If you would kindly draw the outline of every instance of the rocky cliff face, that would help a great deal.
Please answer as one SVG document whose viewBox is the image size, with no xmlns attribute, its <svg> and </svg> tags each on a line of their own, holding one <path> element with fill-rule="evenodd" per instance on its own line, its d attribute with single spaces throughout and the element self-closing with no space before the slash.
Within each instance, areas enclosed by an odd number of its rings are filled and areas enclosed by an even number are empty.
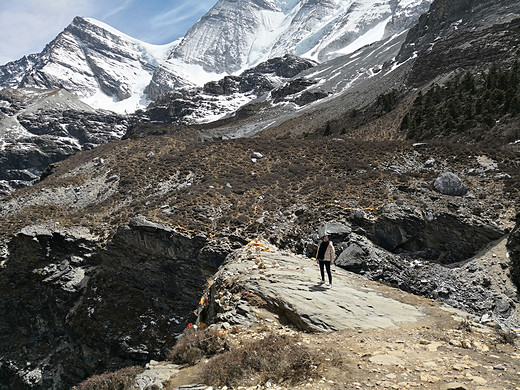
<svg viewBox="0 0 520 390">
<path fill-rule="evenodd" d="M 221 0 L 198 22 L 189 30 L 184 38 L 155 73 L 147 91 L 149 97 L 156 98 L 159 94 L 178 87 L 186 86 L 188 82 L 201 84 L 190 76 L 190 69 L 194 66 L 202 68 L 214 80 L 222 75 L 236 73 L 270 59 L 290 54 L 310 58 L 319 62 L 324 62 L 343 55 L 352 53 L 362 47 L 404 32 L 413 25 L 421 13 L 426 11 L 431 1 L 427 0 L 409 1 L 370 1 L 366 2 L 326 0 L 280 1 L 235 1 Z M 372 66 L 383 64 L 378 62 Z"/>
<path fill-rule="evenodd" d="M 39 57 L 37 54 L 31 54 L 20 59 L 16 61 L 10 62 L 4 65 L 0 66 L 0 88 L 16 88 L 19 84 L 27 72 L 29 72 L 38 61 Z"/>
<path fill-rule="evenodd" d="M 0 271 L 0 311 L 2 317 L 0 347 L 3 356 L 0 365 L 0 389 L 20 388 L 55 389 L 67 388 L 90 375 L 130 364 L 141 364 L 150 360 L 164 358 L 178 334 L 186 327 L 196 306 L 206 279 L 215 273 L 228 250 L 226 246 L 212 247 L 204 237 L 191 237 L 177 233 L 166 227 L 136 217 L 128 226 L 123 227 L 106 243 L 84 228 L 64 228 L 48 226 L 26 227 L 9 242 L 9 253 Z"/>
<path fill-rule="evenodd" d="M 106 111 L 96 111 L 65 90 L 45 90 L 26 88 L 19 89 L 7 89 L 0 91 L 0 193 L 5 195 L 14 189 L 30 185 L 40 178 L 41 174 L 50 164 L 62 160 L 78 151 L 90 149 L 100 144 L 121 138 L 132 120 Z"/>
<path fill-rule="evenodd" d="M 310 1 L 226 1 L 220 1 L 197 23 L 190 29 L 181 43 L 172 53 L 170 57 L 191 64 L 199 64 L 208 71 L 219 73 L 232 73 L 271 58 L 290 54 L 311 56 L 321 62 L 339 55 L 349 53 L 364 45 L 403 31 L 410 27 L 421 13 L 427 10 L 430 1 L 367 1 L 363 2 L 349 1 L 314 0 Z"/>
<path fill-rule="evenodd" d="M 418 54 L 410 81 L 415 84 L 423 83 L 443 73 L 447 73 L 458 68 L 467 68 L 495 62 L 508 61 L 518 56 L 520 12 L 517 1 L 504 1 L 499 3 L 485 0 L 473 2 L 458 0 L 443 0 L 432 3 L 430 10 L 419 18 L 419 22 L 410 30 L 398 56 L 396 61 L 404 61 Z"/>
</svg>

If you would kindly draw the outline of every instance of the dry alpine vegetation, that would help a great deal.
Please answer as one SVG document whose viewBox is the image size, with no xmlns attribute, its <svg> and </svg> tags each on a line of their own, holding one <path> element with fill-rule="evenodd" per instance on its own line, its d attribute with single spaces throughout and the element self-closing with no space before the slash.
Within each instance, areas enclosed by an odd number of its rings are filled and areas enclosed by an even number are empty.
<svg viewBox="0 0 520 390">
<path fill-rule="evenodd" d="M 163 135 L 130 138 L 101 146 L 92 151 L 82 152 L 54 166 L 50 175 L 33 187 L 20 190 L 3 202 L 1 225 L 4 234 L 12 234 L 24 226 L 45 221 L 64 227 L 82 225 L 108 240 L 116 229 L 137 214 L 185 233 L 217 240 L 232 236 L 243 243 L 261 233 L 272 242 L 297 252 L 302 250 L 300 238 L 311 235 L 319 224 L 330 220 L 347 221 L 360 217 L 352 209 L 363 209 L 362 218 L 373 219 L 384 213 L 386 207 L 397 203 L 420 213 L 455 213 L 469 220 L 490 221 L 504 229 L 512 229 L 518 200 L 519 178 L 518 160 L 512 151 L 473 145 L 417 144 L 389 141 L 379 142 L 359 141 L 339 136 L 280 139 L 244 139 L 201 143 Z M 385 294 L 423 309 L 425 317 L 413 323 L 382 329 L 345 330 L 322 334 L 302 332 L 293 327 L 281 324 L 267 313 L 258 316 L 258 322 L 249 326 L 239 325 L 192 331 L 175 347 L 170 357 L 172 362 L 151 362 L 146 366 L 171 390 L 190 383 L 203 383 L 214 388 L 343 389 L 389 388 L 400 389 L 443 388 L 458 389 L 516 389 L 518 378 L 518 342 L 514 333 L 474 322 L 469 315 L 439 308 L 440 304 L 384 285 L 377 285 Z M 136 381 L 136 373 L 145 370 L 139 367 L 93 377 L 78 385 L 78 389 L 132 389 L 136 383 L 154 387 L 148 382 Z M 469 188 L 471 196 L 452 197 L 439 194 L 432 186 L 440 172 L 456 172 Z"/>
<path fill-rule="evenodd" d="M 435 322 L 420 323 L 387 331 L 343 331 L 331 334 L 310 334 L 296 332 L 290 328 L 264 323 L 247 329 L 236 327 L 226 331 L 202 331 L 186 336 L 198 339 L 189 344 L 201 360 L 173 369 L 169 362 L 151 362 L 148 367 L 155 375 L 163 368 L 175 374 L 164 384 L 164 389 L 212 388 L 261 389 L 478 389 L 517 389 L 519 353 L 506 335 L 492 329 L 483 329 L 461 317 L 453 318 L 445 314 L 429 319 Z M 78 390 L 123 388 L 113 386 L 124 382 L 129 369 L 94 377 L 77 386 Z M 137 371 L 131 371 L 131 380 L 127 380 L 128 388 L 133 388 Z M 195 383 L 213 383 L 214 386 L 186 386 Z M 207 356 L 199 356 L 208 351 L 213 353 Z M 213 354 L 216 349 L 224 352 Z M 181 360 L 173 356 L 174 361 Z"/>
<path fill-rule="evenodd" d="M 42 221 L 52 221 L 65 225 L 83 225 L 103 235 L 108 235 L 131 217 L 140 214 L 156 221 L 206 234 L 227 236 L 237 231 L 252 235 L 263 230 L 259 225 L 277 224 L 277 229 L 271 231 L 276 244 L 276 235 L 282 233 L 281 241 L 309 233 L 326 217 L 349 215 L 332 205 L 361 209 L 374 209 L 403 198 L 407 205 L 426 211 L 457 210 L 464 214 L 477 216 L 511 228 L 514 221 L 514 208 L 518 204 L 520 183 L 520 164 L 514 151 L 477 145 L 445 144 L 440 143 L 414 144 L 408 141 L 357 141 L 346 136 L 275 139 L 256 138 L 201 143 L 164 135 L 141 138 L 137 137 L 100 146 L 94 150 L 76 154 L 67 160 L 53 165 L 51 174 L 33 187 L 20 190 L 2 202 L 0 229 L 6 238 L 24 226 Z M 433 188 L 433 183 L 439 174 L 447 171 L 455 172 L 470 189 L 471 197 L 442 197 Z M 279 223 L 296 212 L 298 220 L 294 227 Z M 251 155 L 256 152 L 264 157 L 252 160 Z M 302 230 L 291 234 L 290 228 Z M 262 223 L 255 223 L 263 215 Z"/>
</svg>

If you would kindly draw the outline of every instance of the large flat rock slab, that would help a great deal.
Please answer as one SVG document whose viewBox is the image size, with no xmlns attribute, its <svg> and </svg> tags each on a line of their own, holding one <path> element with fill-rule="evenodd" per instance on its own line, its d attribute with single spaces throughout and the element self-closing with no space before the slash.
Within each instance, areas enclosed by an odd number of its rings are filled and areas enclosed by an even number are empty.
<svg viewBox="0 0 520 390">
<path fill-rule="evenodd" d="M 264 309 L 275 315 L 280 322 L 291 324 L 302 330 L 311 331 L 330 331 L 350 329 L 382 329 L 408 322 L 415 322 L 423 315 L 419 308 L 394 298 L 397 294 L 407 295 L 390 287 L 366 280 L 354 274 L 332 265 L 333 285 L 330 289 L 318 283 L 320 279 L 319 267 L 317 263 L 308 258 L 280 251 L 264 242 L 251 243 L 231 256 L 215 277 L 215 286 L 220 310 L 225 312 L 220 319 L 233 320 L 234 309 L 238 317 L 247 313 L 251 317 L 260 315 L 258 311 L 248 306 Z"/>
</svg>

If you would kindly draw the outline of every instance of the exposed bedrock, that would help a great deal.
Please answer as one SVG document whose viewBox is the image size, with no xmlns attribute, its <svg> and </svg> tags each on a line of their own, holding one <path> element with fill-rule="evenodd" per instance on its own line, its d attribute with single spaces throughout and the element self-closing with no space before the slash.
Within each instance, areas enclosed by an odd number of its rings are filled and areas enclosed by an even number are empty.
<svg viewBox="0 0 520 390">
<path fill-rule="evenodd" d="M 167 351 L 175 342 L 175 336 L 185 328 L 191 317 L 207 278 L 214 274 L 230 248 L 226 243 L 212 244 L 204 237 L 183 235 L 165 226 L 152 223 L 142 218 L 134 218 L 129 225 L 123 227 L 106 243 L 83 228 L 60 228 L 53 226 L 27 227 L 20 232 L 9 242 L 9 254 L 0 273 L 0 352 L 0 389 L 22 388 L 65 389 L 95 373 L 165 357 Z"/>
</svg>

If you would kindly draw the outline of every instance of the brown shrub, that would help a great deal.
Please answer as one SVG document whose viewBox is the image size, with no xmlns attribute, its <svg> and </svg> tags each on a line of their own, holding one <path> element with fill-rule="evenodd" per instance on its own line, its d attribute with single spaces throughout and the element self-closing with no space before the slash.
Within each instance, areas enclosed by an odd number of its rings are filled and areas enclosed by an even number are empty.
<svg viewBox="0 0 520 390">
<path fill-rule="evenodd" d="M 504 344 L 509 344 L 514 346 L 516 341 L 517 337 L 516 333 L 514 331 L 498 329 L 496 332 L 496 339 L 497 343 Z"/>
<path fill-rule="evenodd" d="M 223 352 L 229 349 L 224 336 L 217 329 L 208 329 L 200 330 L 191 328 L 186 331 L 184 335 L 176 344 L 170 352 L 169 358 L 173 363 L 180 364 L 188 364 L 192 365 L 198 362 L 201 358 Z"/>
<path fill-rule="evenodd" d="M 121 369 L 115 372 L 108 372 L 100 375 L 96 375 L 89 378 L 73 388 L 73 390 L 134 390 L 135 380 L 136 376 L 144 371 L 144 367 L 133 366 Z"/>
<path fill-rule="evenodd" d="M 276 383 L 285 382 L 295 384 L 311 378 L 316 378 L 319 374 L 320 367 L 325 361 L 326 354 L 321 354 L 301 344 L 296 337 L 282 336 L 271 334 L 259 340 L 248 343 L 223 354 L 214 357 L 207 364 L 202 367 L 202 382 L 216 386 L 254 385 L 265 383 L 269 380 Z"/>
</svg>

